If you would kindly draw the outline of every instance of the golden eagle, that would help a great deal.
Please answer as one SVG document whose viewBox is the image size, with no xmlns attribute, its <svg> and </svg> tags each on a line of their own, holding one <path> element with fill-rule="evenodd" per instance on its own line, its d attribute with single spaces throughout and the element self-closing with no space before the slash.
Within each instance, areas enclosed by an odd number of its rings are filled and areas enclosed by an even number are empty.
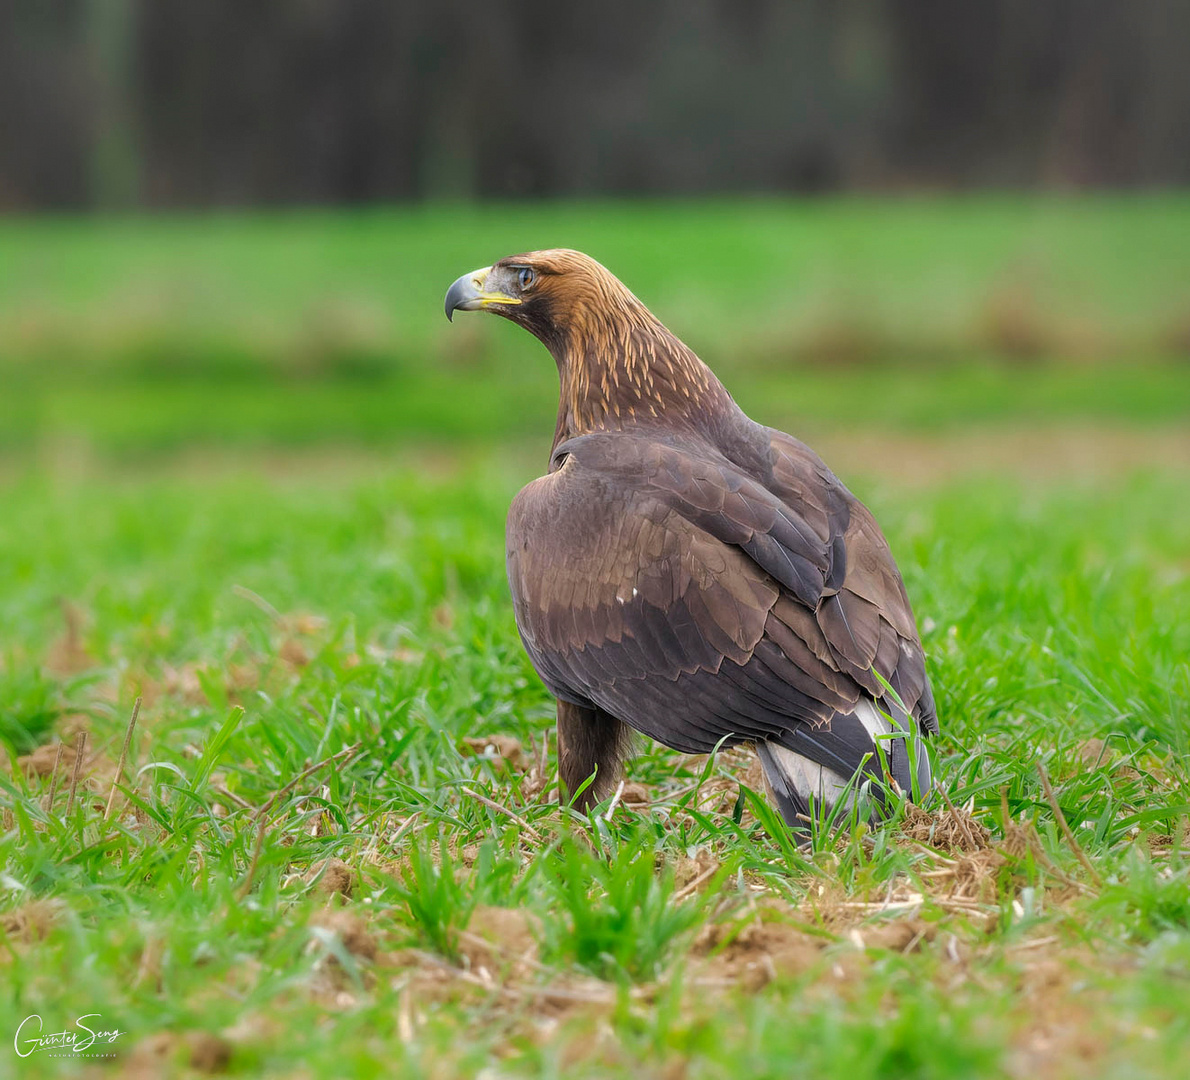
<svg viewBox="0 0 1190 1080">
<path fill-rule="evenodd" d="M 937 733 L 937 715 L 911 606 L 887 542 L 872 516 L 806 444 L 746 417 L 711 370 L 602 265 L 576 250 L 548 250 L 512 256 L 458 278 L 445 294 L 446 313 L 486 309 L 531 331 L 553 355 L 560 375 L 560 402 L 547 474 L 526 486 L 513 501 L 507 520 L 507 569 L 518 628 L 533 665 L 557 701 L 560 777 L 572 794 L 595 774 L 576 802 L 583 809 L 610 793 L 633 730 L 685 753 L 708 753 L 721 745 L 754 744 L 778 807 L 788 824 L 801 828 L 815 809 L 853 800 L 862 780 L 892 780 L 903 791 L 925 792 L 930 786 L 929 760 L 916 736 Z"/>
</svg>

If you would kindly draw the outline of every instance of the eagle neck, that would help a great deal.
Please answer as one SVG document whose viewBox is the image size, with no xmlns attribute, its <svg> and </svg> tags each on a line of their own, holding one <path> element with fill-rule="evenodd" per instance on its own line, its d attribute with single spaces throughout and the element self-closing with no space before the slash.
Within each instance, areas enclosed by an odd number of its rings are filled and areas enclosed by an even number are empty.
<svg viewBox="0 0 1190 1080">
<path fill-rule="evenodd" d="M 711 438 L 740 411 L 725 388 L 698 356 L 642 307 L 579 333 L 565 333 L 549 343 L 559 370 L 560 398 L 553 449 L 567 439 L 590 432 L 637 430 L 653 427 Z"/>
</svg>

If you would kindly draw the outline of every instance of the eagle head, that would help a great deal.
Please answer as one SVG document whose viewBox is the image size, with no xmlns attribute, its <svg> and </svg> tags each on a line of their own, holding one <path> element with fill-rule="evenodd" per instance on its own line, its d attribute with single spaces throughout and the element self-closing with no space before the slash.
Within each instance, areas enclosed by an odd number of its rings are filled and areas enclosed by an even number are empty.
<svg viewBox="0 0 1190 1080">
<path fill-rule="evenodd" d="M 491 265 L 462 275 L 447 290 L 444 309 L 449 320 L 455 311 L 483 310 L 498 314 L 524 327 L 551 348 L 582 335 L 610 317 L 640 323 L 653 320 L 645 307 L 618 279 L 592 257 L 570 249 L 553 249 L 508 256 Z"/>
<path fill-rule="evenodd" d="M 729 394 L 696 355 L 667 329 L 614 275 L 592 258 L 576 250 L 554 249 L 510 256 L 458 278 L 447 291 L 444 305 L 448 319 L 457 310 L 484 310 L 500 315 L 528 330 L 544 344 L 557 362 L 561 391 L 555 443 L 584 432 L 665 423 L 672 429 L 719 430 L 724 416 L 739 412 Z"/>
</svg>

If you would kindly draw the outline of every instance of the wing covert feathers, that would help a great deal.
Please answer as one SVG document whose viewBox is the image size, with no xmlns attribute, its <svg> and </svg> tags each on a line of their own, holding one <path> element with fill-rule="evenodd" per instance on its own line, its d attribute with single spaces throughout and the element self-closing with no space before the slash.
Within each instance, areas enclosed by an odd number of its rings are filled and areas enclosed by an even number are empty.
<svg viewBox="0 0 1190 1080">
<path fill-rule="evenodd" d="M 509 513 L 507 537 L 508 572 L 518 627 L 533 663 L 552 692 L 564 701 L 601 710 L 679 751 L 708 752 L 722 740 L 756 742 L 778 805 L 791 822 L 817 799 L 834 800 L 861 765 L 871 770 L 876 740 L 894 733 L 872 703 L 876 700 L 898 727 L 936 731 L 936 718 L 913 614 L 889 548 L 872 517 L 809 449 L 789 436 L 753 425 L 752 451 L 731 457 L 704 443 L 658 433 L 603 432 L 579 436 L 557 446 L 549 473 L 521 490 Z M 907 791 L 922 762 L 910 763 L 903 738 L 891 737 L 885 748 L 893 778 Z M 895 688 L 909 713 L 890 701 L 872 668 Z"/>
</svg>

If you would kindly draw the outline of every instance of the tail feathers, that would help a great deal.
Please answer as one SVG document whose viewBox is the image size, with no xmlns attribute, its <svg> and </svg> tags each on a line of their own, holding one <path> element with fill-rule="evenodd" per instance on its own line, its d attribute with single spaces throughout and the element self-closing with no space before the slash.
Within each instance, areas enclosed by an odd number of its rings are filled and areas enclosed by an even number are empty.
<svg viewBox="0 0 1190 1080">
<path fill-rule="evenodd" d="M 844 797 L 849 811 L 864 779 L 891 780 L 904 792 L 913 794 L 915 778 L 917 792 L 923 796 L 932 786 L 928 755 L 917 740 L 884 737 L 903 731 L 914 731 L 918 726 L 913 720 L 890 709 L 891 723 L 873 701 L 861 701 L 850 714 L 834 716 L 829 725 L 817 729 L 806 726 L 783 734 L 780 739 L 756 744 L 771 792 L 783 817 L 790 826 L 804 828 L 813 813 L 830 812 Z M 886 777 L 881 758 L 889 771 Z M 862 769 L 862 775 L 851 781 Z"/>
<path fill-rule="evenodd" d="M 759 742 L 757 749 L 771 794 L 784 820 L 792 828 L 807 828 L 817 806 L 833 807 L 847 789 L 848 781 L 846 777 L 774 742 Z M 854 799 L 854 792 L 847 798 Z"/>
</svg>

